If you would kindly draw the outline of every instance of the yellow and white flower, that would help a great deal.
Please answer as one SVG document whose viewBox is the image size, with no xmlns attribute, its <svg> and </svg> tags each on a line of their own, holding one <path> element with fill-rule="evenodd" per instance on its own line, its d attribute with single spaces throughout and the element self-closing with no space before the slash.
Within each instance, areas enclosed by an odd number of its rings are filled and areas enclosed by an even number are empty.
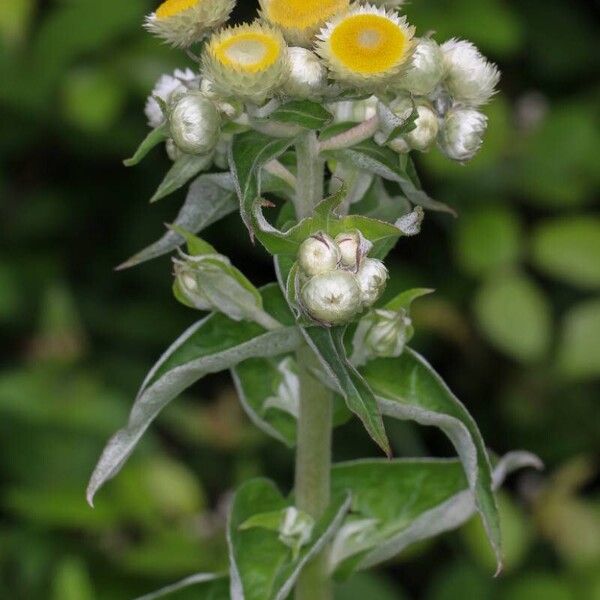
<svg viewBox="0 0 600 600">
<path fill-rule="evenodd" d="M 324 24 L 334 16 L 349 9 L 349 0 L 259 0 L 261 8 L 260 14 L 263 18 L 282 31 L 285 37 L 291 44 L 299 46 L 311 46 L 315 36 Z"/>
<path fill-rule="evenodd" d="M 228 28 L 214 34 L 207 43 L 203 56 L 203 67 L 205 75 L 212 83 L 216 92 L 223 97 L 236 97 L 245 101 L 261 104 L 284 83 L 289 73 L 289 65 L 286 43 L 281 33 L 269 25 L 256 22 Z"/>
<path fill-rule="evenodd" d="M 186 48 L 199 41 L 206 36 L 209 31 L 223 24 L 227 20 L 235 5 L 235 0 L 166 0 L 153 13 L 146 17 L 144 27 L 150 32 L 161 38 L 174 47 Z"/>
<path fill-rule="evenodd" d="M 400 17 L 396 12 L 369 5 L 353 7 L 348 13 L 337 16 L 325 26 L 317 36 L 317 53 L 325 60 L 334 79 L 359 88 L 371 88 L 388 84 L 398 77 L 411 63 L 414 44 L 413 40 L 415 29 L 407 23 L 405 17 Z"/>
</svg>

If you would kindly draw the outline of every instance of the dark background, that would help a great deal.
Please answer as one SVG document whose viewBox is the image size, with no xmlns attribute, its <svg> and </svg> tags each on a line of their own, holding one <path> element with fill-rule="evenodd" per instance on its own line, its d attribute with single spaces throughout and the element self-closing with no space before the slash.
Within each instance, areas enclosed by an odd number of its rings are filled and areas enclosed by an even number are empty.
<svg viewBox="0 0 600 600">
<path fill-rule="evenodd" d="M 142 106 L 157 76 L 190 62 L 183 54 L 169 50 L 141 31 L 141 19 L 154 6 L 145 0 L 2 1 L 0 5 L 0 598 L 19 600 L 124 600 L 194 572 L 224 567 L 223 507 L 232 488 L 248 477 L 264 473 L 290 489 L 292 454 L 255 430 L 239 409 L 229 378 L 215 375 L 189 391 L 164 411 L 122 473 L 100 493 L 93 512 L 82 499 L 87 478 L 107 437 L 124 422 L 139 382 L 156 357 L 197 315 L 173 301 L 168 258 L 117 274 L 111 268 L 159 236 L 178 210 L 183 191 L 150 206 L 147 201 L 169 162 L 157 149 L 138 167 L 126 170 L 121 163 L 147 131 Z M 424 183 L 433 196 L 458 208 L 460 219 L 429 214 L 420 237 L 403 241 L 389 258 L 395 287 L 433 286 L 438 292 L 415 305 L 416 347 L 424 352 L 475 416 L 489 445 L 499 454 L 518 447 L 538 453 L 548 467 L 542 475 L 527 473 L 514 477 L 500 497 L 507 554 L 506 574 L 494 581 L 492 560 L 477 522 L 409 552 L 383 570 L 359 577 L 339 592 L 342 599 L 509 600 L 598 600 L 600 596 L 600 501 L 597 470 L 600 445 L 600 217 L 598 206 L 600 115 L 598 3 L 568 0 L 414 0 L 405 11 L 421 33 L 434 29 L 439 42 L 456 35 L 470 39 L 503 68 L 502 91 L 487 109 L 491 125 L 483 152 L 467 167 L 450 164 L 436 151 L 417 158 Z M 274 279 L 265 252 L 251 246 L 234 215 L 205 234 L 258 284 Z M 437 431 L 388 423 L 396 455 L 448 455 L 452 451 Z M 359 426 L 350 424 L 336 431 L 336 459 L 377 454 Z M 235 17 L 247 19 L 255 7 L 248 1 Z"/>
</svg>

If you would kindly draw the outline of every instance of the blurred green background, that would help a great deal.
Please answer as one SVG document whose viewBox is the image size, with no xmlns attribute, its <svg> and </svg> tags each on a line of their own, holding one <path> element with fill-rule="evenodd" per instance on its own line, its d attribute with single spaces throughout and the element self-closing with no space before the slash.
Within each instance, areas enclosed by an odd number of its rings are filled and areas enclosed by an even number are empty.
<svg viewBox="0 0 600 600">
<path fill-rule="evenodd" d="M 113 266 L 158 237 L 179 208 L 183 191 L 151 207 L 146 203 L 169 161 L 159 150 L 134 170 L 120 164 L 146 132 L 143 103 L 157 76 L 190 61 L 144 34 L 139 23 L 154 6 L 147 0 L 3 0 L 0 9 L 0 598 L 15 600 L 126 600 L 193 572 L 220 569 L 227 563 L 223 538 L 224 510 L 230 491 L 243 479 L 264 473 L 288 490 L 292 480 L 292 454 L 256 431 L 242 413 L 227 376 L 210 377 L 170 406 L 155 424 L 121 475 L 100 492 L 95 511 L 84 503 L 85 483 L 105 440 L 124 421 L 142 376 L 159 354 L 197 315 L 171 299 L 169 260 L 165 258 L 123 273 L 112 273 Z M 416 346 L 424 352 L 475 416 L 489 445 L 498 453 L 521 447 L 537 453 L 548 465 L 545 473 L 515 476 L 500 497 L 508 564 L 504 575 L 494 581 L 492 560 L 477 522 L 418 548 L 376 573 L 360 576 L 338 590 L 340 600 L 600 600 L 600 215 L 598 196 L 600 177 L 600 34 L 597 27 L 598 3 L 587 0 L 412 0 L 406 11 L 421 32 L 436 30 L 438 42 L 455 35 L 470 39 L 503 68 L 502 92 L 487 109 L 491 124 L 484 150 L 467 168 L 448 163 L 436 152 L 417 158 L 428 191 L 459 209 L 459 220 L 430 214 L 421 236 L 401 242 L 389 261 L 396 287 L 435 286 L 437 293 L 415 305 Z M 264 252 L 250 246 L 234 215 L 205 234 L 258 284 L 274 278 Z M 388 423 L 396 455 L 447 455 L 452 451 L 437 431 Z M 358 425 L 349 424 L 335 432 L 336 459 L 377 453 Z M 255 3 L 243 1 L 235 17 L 248 18 Z M 194 598 L 193 589 L 173 598 Z"/>
</svg>

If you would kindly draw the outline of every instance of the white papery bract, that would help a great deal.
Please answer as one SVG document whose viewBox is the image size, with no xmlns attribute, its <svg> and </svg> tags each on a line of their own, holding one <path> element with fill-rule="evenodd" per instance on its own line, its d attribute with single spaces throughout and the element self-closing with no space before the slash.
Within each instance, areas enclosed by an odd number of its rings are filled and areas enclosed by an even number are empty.
<svg viewBox="0 0 600 600">
<path fill-rule="evenodd" d="M 256 22 L 255 23 L 226 28 L 214 34 L 207 43 L 203 56 L 203 68 L 206 75 L 213 85 L 215 92 L 224 98 L 234 98 L 260 105 L 283 84 L 289 75 L 289 62 L 286 43 L 279 31 L 267 24 Z"/>
<path fill-rule="evenodd" d="M 312 277 L 303 287 L 301 291 L 301 297 L 304 308 L 312 318 L 322 323 L 330 325 L 341 324 L 347 322 L 361 310 L 361 292 L 356 278 L 351 272 L 340 270 L 335 270 Z"/>
<path fill-rule="evenodd" d="M 289 47 L 288 54 L 290 69 L 289 75 L 282 88 L 283 93 L 289 96 L 303 99 L 312 98 L 317 98 L 322 95 L 327 85 L 327 71 L 320 59 L 310 50 L 300 47 Z"/>
<path fill-rule="evenodd" d="M 400 17 L 396 12 L 368 4 L 364 6 L 356 5 L 347 12 L 332 19 L 317 35 L 316 51 L 325 61 L 333 78 L 343 83 L 360 88 L 378 88 L 390 83 L 409 67 L 414 45 L 413 40 L 415 29 L 408 24 L 405 17 Z"/>
<path fill-rule="evenodd" d="M 438 44 L 433 39 L 427 38 L 423 38 L 418 41 L 413 54 L 410 67 L 399 81 L 400 88 L 415 95 L 426 96 L 433 92 L 444 76 L 444 55 Z"/>
<path fill-rule="evenodd" d="M 181 151 L 188 154 L 205 154 L 214 149 L 219 139 L 221 120 L 220 114 L 214 103 L 199 91 L 195 91 L 175 97 L 168 109 L 170 133 L 172 140 Z"/>
<path fill-rule="evenodd" d="M 488 102 L 495 92 L 500 78 L 500 73 L 496 65 L 488 61 L 480 52 L 475 45 L 470 42 L 454 38 L 442 44 L 441 48 L 444 56 L 445 84 L 448 91 L 453 98 L 455 102 L 474 107 L 480 106 Z"/>
<path fill-rule="evenodd" d="M 360 268 L 357 273 L 356 277 L 360 290 L 362 304 L 366 307 L 372 306 L 382 294 L 386 286 L 388 276 L 388 272 L 383 262 L 376 259 L 366 258 L 362 263 Z"/>
<path fill-rule="evenodd" d="M 484 114 L 472 108 L 453 107 L 445 116 L 438 138 L 438 143 L 441 150 L 448 158 L 461 162 L 465 162 L 471 160 L 481 147 L 488 120 Z"/>
<path fill-rule="evenodd" d="M 166 0 L 153 13 L 146 17 L 144 27 L 150 32 L 156 35 L 174 47 L 186 48 L 203 39 L 210 31 L 224 23 L 228 18 L 235 5 L 235 0 Z"/>
<path fill-rule="evenodd" d="M 183 93 L 191 89 L 197 88 L 199 83 L 199 77 L 191 69 L 187 68 L 183 70 L 177 68 L 172 74 L 163 74 L 157 81 L 152 91 L 151 95 L 147 99 L 144 111 L 150 127 L 155 128 L 161 125 L 165 121 L 166 116 L 155 98 L 158 97 L 167 104 L 175 93 Z"/>
</svg>

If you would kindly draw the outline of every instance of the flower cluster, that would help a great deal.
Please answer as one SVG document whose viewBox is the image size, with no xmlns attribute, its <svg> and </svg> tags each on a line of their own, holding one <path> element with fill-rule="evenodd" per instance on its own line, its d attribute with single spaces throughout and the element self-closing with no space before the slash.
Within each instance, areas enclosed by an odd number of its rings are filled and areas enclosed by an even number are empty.
<svg viewBox="0 0 600 600">
<path fill-rule="evenodd" d="M 388 277 L 387 269 L 381 261 L 367 257 L 371 245 L 358 230 L 339 234 L 334 240 L 324 232 L 316 233 L 305 240 L 300 246 L 297 259 L 298 265 L 297 285 L 300 305 L 313 320 L 325 325 L 335 325 L 347 322 L 363 310 L 372 306 L 378 299 L 385 288 Z"/>
<path fill-rule="evenodd" d="M 480 148 L 488 120 L 479 110 L 493 96 L 500 72 L 470 42 L 452 39 L 439 46 L 431 37 L 415 38 L 415 30 L 399 12 L 401 1 L 383 0 L 370 3 L 352 3 L 348 0 L 260 0 L 259 18 L 251 24 L 225 26 L 235 0 L 166 0 L 146 20 L 146 28 L 174 46 L 186 48 L 205 39 L 197 74 L 188 69 L 161 77 L 147 103 L 146 112 L 150 126 L 157 127 L 168 120 L 170 131 L 167 148 L 172 159 L 184 154 L 211 154 L 219 142 L 227 144 L 228 136 L 221 133 L 222 120 L 232 120 L 238 126 L 251 126 L 252 116 L 266 103 L 308 99 L 322 102 L 336 115 L 360 112 L 361 107 L 383 103 L 400 119 L 414 118 L 413 128 L 389 140 L 381 131 L 374 139 L 400 153 L 429 150 L 435 143 L 448 158 L 462 162 L 470 160 Z M 217 109 L 212 111 L 201 95 Z M 189 100 L 181 100 L 187 93 Z"/>
</svg>

